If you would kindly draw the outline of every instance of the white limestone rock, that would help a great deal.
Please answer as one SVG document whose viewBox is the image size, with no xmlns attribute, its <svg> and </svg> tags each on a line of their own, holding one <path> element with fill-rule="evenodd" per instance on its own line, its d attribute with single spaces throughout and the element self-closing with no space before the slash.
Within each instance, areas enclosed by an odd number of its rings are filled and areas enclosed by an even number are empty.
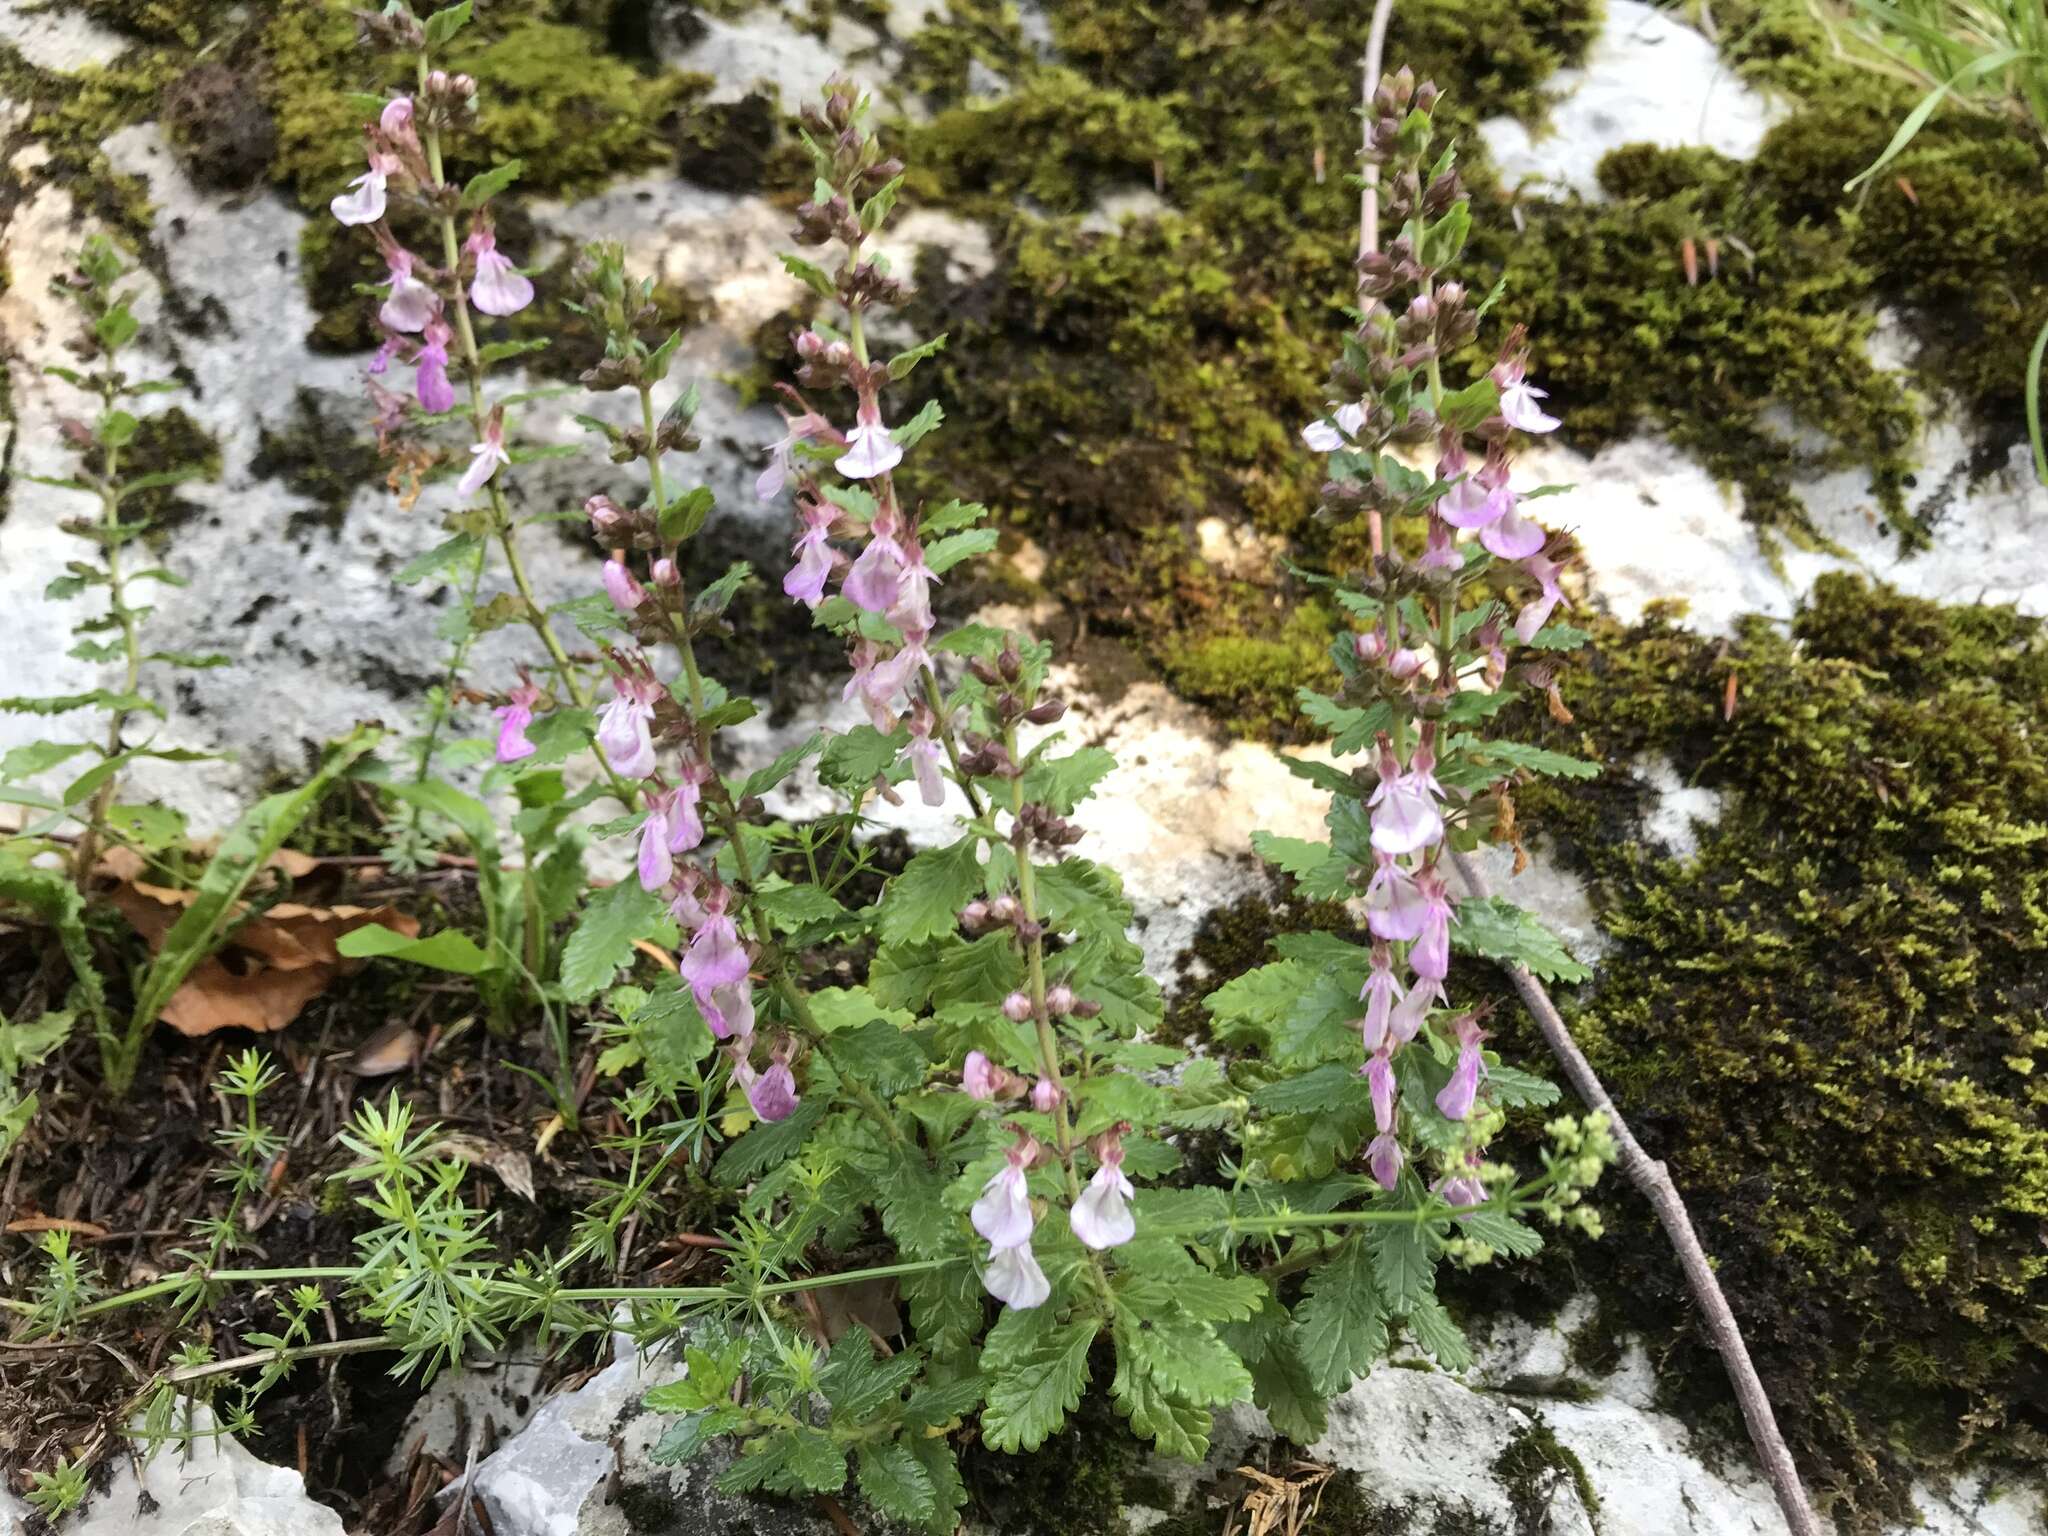
<svg viewBox="0 0 2048 1536">
<path fill-rule="evenodd" d="M 1757 94 L 1722 63 L 1711 41 L 1663 9 L 1637 0 L 1608 0 L 1601 32 L 1581 67 L 1557 72 L 1547 88 L 1562 99 L 1536 131 L 1511 116 L 1488 119 L 1479 130 L 1505 186 L 1538 196 L 1578 195 L 1601 199 L 1596 170 L 1605 153 L 1624 144 L 1645 143 L 1666 147 L 1704 147 L 1741 160 L 1754 157 L 1767 130 L 1785 115 L 1786 108 Z"/>
<path fill-rule="evenodd" d="M 206 1434 L 214 1425 L 208 1409 L 196 1407 L 194 1427 L 200 1434 L 186 1446 L 167 1446 L 139 1470 L 130 1460 L 117 1460 L 110 1486 L 94 1495 L 65 1528 L 73 1536 L 345 1536 L 340 1515 L 310 1498 L 296 1469 L 261 1462 L 231 1436 Z"/>
</svg>

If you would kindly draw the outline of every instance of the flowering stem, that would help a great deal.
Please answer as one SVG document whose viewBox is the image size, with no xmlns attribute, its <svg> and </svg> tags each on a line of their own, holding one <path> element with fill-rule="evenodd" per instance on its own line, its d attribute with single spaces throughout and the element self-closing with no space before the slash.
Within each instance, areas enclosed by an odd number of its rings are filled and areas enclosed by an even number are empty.
<svg viewBox="0 0 2048 1536">
<path fill-rule="evenodd" d="M 940 740 L 945 749 L 956 780 L 962 788 L 974 820 L 982 820 L 988 812 L 971 778 L 963 769 L 955 730 L 949 713 L 945 708 L 940 683 L 929 666 L 922 669 L 923 690 L 936 722 Z"/>
<path fill-rule="evenodd" d="M 1074 1149 L 1068 1099 L 1059 1063 L 1059 1049 L 1047 1006 L 1042 934 L 1037 917 L 1035 876 L 1027 844 L 1016 850 L 1019 902 L 1030 937 L 1026 945 L 1029 986 L 1042 1072 L 1058 1092 L 1054 1112 L 1057 1148 L 1063 1164 L 1070 1202 L 1079 1200 L 1081 1189 L 1074 1163 Z M 1021 777 L 1010 779 L 1012 817 L 1022 812 L 1024 803 Z M 1013 722 L 1005 727 L 1005 747 L 1012 763 L 1017 760 L 1016 728 Z"/>
<path fill-rule="evenodd" d="M 578 707 L 588 708 L 591 697 L 536 601 L 517 547 L 513 521 L 496 477 L 487 486 L 494 526 L 528 622 L 548 652 L 564 690 Z M 452 215 L 437 213 L 445 263 L 454 282 L 453 314 L 466 365 L 471 421 L 479 443 L 485 438 L 486 422 L 482 385 L 484 370 L 471 321 L 467 299 L 459 281 L 460 247 Z M 428 127 L 422 140 L 437 192 L 446 192 L 439 128 Z M 428 76 L 428 58 L 423 52 L 416 63 L 422 92 Z"/>
<path fill-rule="evenodd" d="M 105 474 L 101 484 L 102 526 L 106 536 L 105 557 L 110 593 L 110 612 L 121 627 L 125 665 L 123 696 L 133 696 L 139 682 L 140 654 L 134 611 L 127 605 L 120 556 L 118 469 L 119 448 L 111 443 L 106 448 Z M 73 877 L 82 892 L 88 887 L 97 859 L 98 832 L 105 824 L 118 784 L 118 775 L 110 775 L 95 793 L 73 859 Z M 119 755 L 129 709 L 119 704 L 111 710 L 104 753 L 108 762 Z M 114 398 L 112 353 L 101 392 L 105 409 L 111 410 Z"/>
</svg>

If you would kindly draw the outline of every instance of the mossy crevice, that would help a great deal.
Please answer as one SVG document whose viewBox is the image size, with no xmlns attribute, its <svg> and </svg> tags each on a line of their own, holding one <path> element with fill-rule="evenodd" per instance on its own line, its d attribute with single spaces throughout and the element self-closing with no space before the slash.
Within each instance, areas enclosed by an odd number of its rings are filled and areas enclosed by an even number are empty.
<svg viewBox="0 0 2048 1536">
<path fill-rule="evenodd" d="M 1595 988 L 1569 1007 L 1579 1039 L 1646 1145 L 1669 1164 L 1691 1207 L 1797 1451 L 1851 1530 L 1910 1516 L 1909 1476 L 1977 1454 L 2037 1458 L 2048 1450 L 2048 1250 L 2048 1081 L 2034 1069 L 2048 1050 L 2048 759 L 2037 726 L 2048 703 L 2048 633 L 2005 607 L 1944 608 L 1845 576 L 1824 577 L 1789 628 L 1747 620 L 1733 646 L 1697 637 L 1658 613 L 1631 631 L 1605 627 L 1591 662 L 1565 685 L 1576 725 L 1540 725 L 1554 744 L 1611 764 L 1662 754 L 1685 781 L 1715 789 L 1724 809 L 1691 858 L 1674 859 L 1643 831 L 1651 791 L 1627 776 L 1588 786 L 1529 785 L 1522 812 L 1587 879 L 1611 945 Z M 1639 1204 L 1617 1199 L 1609 1239 L 1577 1262 L 1634 1328 L 1671 1338 L 1675 1364 L 1703 1383 L 1720 1378 L 1710 1347 L 1684 1324 L 1683 1285 Z M 1539 1049 L 1532 1032 L 1511 1027 L 1504 1051 Z"/>
</svg>

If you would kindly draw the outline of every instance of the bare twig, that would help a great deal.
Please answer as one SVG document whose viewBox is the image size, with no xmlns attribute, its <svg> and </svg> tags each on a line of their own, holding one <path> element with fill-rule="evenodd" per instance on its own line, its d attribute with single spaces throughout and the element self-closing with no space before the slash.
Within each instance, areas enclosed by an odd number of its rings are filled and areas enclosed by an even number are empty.
<svg viewBox="0 0 2048 1536">
<path fill-rule="evenodd" d="M 1361 200 L 1359 255 L 1361 259 L 1378 250 L 1378 196 L 1379 168 L 1370 151 L 1373 120 L 1372 105 L 1381 74 L 1385 43 L 1394 0 L 1376 0 L 1362 67 L 1361 123 L 1361 145 L 1364 158 Z M 1364 273 L 1360 273 L 1360 293 L 1363 301 Z"/>
<path fill-rule="evenodd" d="M 1606 1116 L 1617 1147 L 1622 1171 L 1655 1209 L 1730 1378 L 1753 1444 L 1793 1536 L 1821 1536 L 1821 1531 L 1738 1326 L 1666 1165 L 1650 1157 L 1634 1137 L 1540 981 L 1521 965 L 1505 965 L 1511 981 L 1582 1102 Z M 1471 896 L 1483 900 L 1491 895 L 1484 877 L 1467 855 L 1453 851 L 1450 856 Z"/>
</svg>

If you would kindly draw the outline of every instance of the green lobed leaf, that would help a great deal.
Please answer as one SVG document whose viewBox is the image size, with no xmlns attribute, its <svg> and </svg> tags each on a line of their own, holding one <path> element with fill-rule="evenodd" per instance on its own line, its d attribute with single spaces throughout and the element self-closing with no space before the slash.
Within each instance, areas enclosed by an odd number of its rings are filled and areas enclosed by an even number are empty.
<svg viewBox="0 0 2048 1536">
<path fill-rule="evenodd" d="M 514 158 L 470 178 L 463 187 L 459 206 L 466 210 L 478 209 L 511 186 L 520 176 L 523 170 L 523 161 Z"/>
<path fill-rule="evenodd" d="M 890 380 L 900 382 L 911 374 L 918 363 L 940 352 L 945 347 L 947 336 L 942 333 L 934 338 L 899 353 L 890 358 L 887 367 Z"/>
<path fill-rule="evenodd" d="M 1546 981 L 1581 982 L 1592 974 L 1531 914 L 1499 896 L 1484 899 L 1470 898 L 1458 902 L 1451 932 L 1452 947 L 1460 952 L 1521 966 Z"/>
<path fill-rule="evenodd" d="M 989 1350 L 994 1359 L 984 1358 L 984 1369 L 992 1373 L 981 1423 L 983 1439 L 993 1449 L 1005 1451 L 1034 1451 L 1062 1426 L 1068 1414 L 1077 1407 L 1088 1376 L 1087 1355 L 1097 1332 L 1097 1320 L 1085 1315 L 1045 1331 L 1025 1350 Z M 1002 1320 L 1028 1315 L 1011 1309 Z"/>
<path fill-rule="evenodd" d="M 826 745 L 818 771 L 820 780 L 830 787 L 850 795 L 865 789 L 876 776 L 888 774 L 907 746 L 909 735 L 907 726 L 885 735 L 870 725 L 862 724 L 831 738 Z"/>
<path fill-rule="evenodd" d="M 1030 764 L 1021 780 L 1026 801 L 1042 804 L 1062 816 L 1070 815 L 1117 766 L 1115 756 L 1104 748 L 1089 746 L 1057 758 L 1041 756 Z"/>
<path fill-rule="evenodd" d="M 937 1500 L 932 1476 L 901 1440 L 867 1441 L 859 1449 L 857 1481 L 863 1495 L 885 1516 L 901 1521 L 923 1522 L 933 1515 Z"/>
<path fill-rule="evenodd" d="M 1253 831 L 1251 840 L 1254 851 L 1296 879 L 1304 895 L 1317 900 L 1340 899 L 1350 894 L 1349 861 L 1337 855 L 1328 845 L 1262 831 Z"/>
<path fill-rule="evenodd" d="M 648 940 L 673 948 L 680 935 L 659 893 L 644 891 L 635 879 L 629 879 L 597 892 L 590 900 L 561 952 L 560 985 L 569 1000 L 584 1003 L 612 984 L 618 971 L 632 962 L 635 941 Z"/>
<path fill-rule="evenodd" d="M 778 253 L 779 259 L 787 272 L 822 297 L 831 298 L 836 295 L 836 286 L 833 278 L 817 265 L 792 253 Z"/>
<path fill-rule="evenodd" d="M 960 910 L 979 893 L 983 873 L 978 857 L 978 839 L 971 834 L 943 848 L 926 850 L 916 855 L 890 883 L 881 910 L 878 933 L 884 945 L 905 945 L 955 933 Z"/>
<path fill-rule="evenodd" d="M 472 0 L 459 0 L 459 3 L 441 9 L 426 18 L 424 26 L 425 39 L 429 49 L 446 46 L 471 20 Z"/>
<path fill-rule="evenodd" d="M 751 773 L 739 791 L 739 799 L 765 795 L 787 778 L 806 760 L 823 750 L 828 739 L 822 731 L 814 732 L 803 741 L 783 751 L 769 764 Z"/>
<path fill-rule="evenodd" d="M 713 1170 L 714 1181 L 725 1188 L 738 1188 L 796 1155 L 807 1138 L 825 1116 L 826 1108 L 816 1097 L 804 1097 L 789 1118 L 779 1122 L 763 1122 L 729 1145 L 721 1154 Z"/>
<path fill-rule="evenodd" d="M 997 548 L 1000 538 L 998 530 L 977 526 L 944 536 L 925 547 L 926 564 L 934 575 L 942 575 L 965 559 L 992 552 Z"/>
<path fill-rule="evenodd" d="M 1355 1239 L 1342 1243 L 1333 1257 L 1310 1272 L 1304 1297 L 1295 1310 L 1299 1333 L 1299 1356 L 1312 1390 L 1318 1397 L 1327 1398 L 1344 1391 L 1354 1378 L 1364 1376 L 1387 1351 L 1388 1337 L 1384 1308 L 1378 1290 L 1374 1258 L 1363 1241 Z"/>
<path fill-rule="evenodd" d="M 691 613 L 716 614 L 723 611 L 753 572 L 753 566 L 748 561 L 738 561 L 733 563 L 723 575 L 697 593 L 691 604 Z"/>
</svg>

